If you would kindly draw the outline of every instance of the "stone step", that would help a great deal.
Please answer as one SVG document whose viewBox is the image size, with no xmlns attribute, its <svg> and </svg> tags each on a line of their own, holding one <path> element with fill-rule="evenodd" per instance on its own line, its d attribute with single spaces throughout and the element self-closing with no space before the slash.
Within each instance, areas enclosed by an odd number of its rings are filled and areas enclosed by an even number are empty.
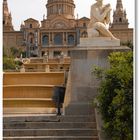
<svg viewBox="0 0 140 140">
<path fill-rule="evenodd" d="M 43 63 L 43 58 L 32 58 L 31 56 L 30 61 L 30 63 Z"/>
<path fill-rule="evenodd" d="M 56 108 L 52 107 L 48 108 L 44 107 L 21 107 L 23 108 L 19 107 L 21 108 L 17 107 L 12 107 L 14 108 L 8 107 L 4 107 L 3 110 L 4 116 L 7 115 L 9 116 L 10 115 L 14 116 L 13 115 L 19 116 L 17 115 L 22 115 L 26 114 L 30 115 L 37 114 L 44 114 L 51 115 L 49 114 L 53 115 L 51 114 L 56 114 Z"/>
<path fill-rule="evenodd" d="M 27 136 L 29 137 L 4 137 L 3 140 L 99 140 L 97 136 L 56 136 L 58 137 L 54 136 L 31 136 L 33 137 L 29 136 L 31 137 Z"/>
<path fill-rule="evenodd" d="M 76 123 L 68 122 L 17 122 L 19 123 L 15 122 L 10 122 L 12 123 L 4 123 L 3 125 L 3 129 L 41 129 L 39 128 L 44 129 L 63 129 L 61 128 L 65 129 L 63 128 L 67 129 L 70 128 L 68 129 L 75 128 L 92 128 L 96 129 L 96 123 L 94 122 L 74 122 Z"/>
<path fill-rule="evenodd" d="M 50 98 L 4 98 L 3 101 L 3 105 L 4 109 L 6 107 L 10 107 L 12 108 L 17 107 L 21 107 L 22 110 L 22 107 L 47 107 L 47 108 L 51 107 L 51 108 L 56 106 L 52 99 Z"/>
<path fill-rule="evenodd" d="M 95 115 L 88 116 L 86 115 L 80 115 L 82 116 L 78 115 L 79 116 L 74 115 L 58 116 L 54 115 L 48 116 L 50 115 L 33 115 L 29 116 L 28 114 L 26 115 L 23 114 L 23 116 L 14 116 L 4 115 L 3 121 L 4 123 L 17 122 L 44 122 L 57 121 L 59 120 L 61 122 L 93 122 L 97 121 L 95 119 Z"/>
<path fill-rule="evenodd" d="M 51 98 L 53 95 L 54 85 L 5 85 L 7 86 L 3 86 L 3 98 Z"/>
<path fill-rule="evenodd" d="M 25 73 L 17 72 L 6 72 L 5 74 L 4 72 L 3 79 L 3 85 L 20 85 L 29 84 L 33 85 L 31 84 L 46 85 L 60 85 L 64 84 L 65 80 L 65 76 L 64 72 L 38 72 L 32 73 L 34 72 L 23 72 Z"/>
<path fill-rule="evenodd" d="M 33 71 L 31 72 L 36 72 L 39 71 L 37 72 L 41 71 L 39 72 L 52 71 L 57 71 L 61 72 L 59 71 L 69 70 L 70 64 L 71 63 L 27 63 L 29 64 L 24 64 L 25 71 L 28 72 Z"/>
<path fill-rule="evenodd" d="M 84 102 L 86 103 L 82 103 L 70 104 L 70 105 L 66 107 L 65 112 L 66 115 L 90 115 L 95 114 L 95 110 L 93 104 L 89 102 Z"/>
<path fill-rule="evenodd" d="M 97 130 L 95 129 L 76 129 L 72 128 L 74 129 L 20 129 L 22 130 L 18 129 L 5 129 L 3 132 L 4 137 L 11 136 L 9 137 L 18 136 L 97 136 Z"/>
</svg>

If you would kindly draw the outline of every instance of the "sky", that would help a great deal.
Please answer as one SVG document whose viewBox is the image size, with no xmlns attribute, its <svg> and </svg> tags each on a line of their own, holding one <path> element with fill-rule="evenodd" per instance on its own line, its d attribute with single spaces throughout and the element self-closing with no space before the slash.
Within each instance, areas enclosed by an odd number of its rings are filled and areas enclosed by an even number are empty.
<svg viewBox="0 0 140 140">
<path fill-rule="evenodd" d="M 32 17 L 33 18 L 40 21 L 43 19 L 43 15 L 45 14 L 46 16 L 47 12 L 46 7 L 47 0 L 6 0 L 8 1 L 9 11 L 11 11 L 13 20 L 12 20 L 14 27 L 15 30 L 19 30 L 21 23 L 25 20 Z M 95 0 L 74 0 L 76 6 L 75 11 L 75 17 L 77 17 L 77 12 L 79 16 L 78 17 L 80 18 L 85 16 L 88 17 L 90 16 L 90 7 L 94 2 L 95 4 Z M 134 27 L 135 23 L 134 20 L 135 22 L 134 16 L 135 18 L 134 11 L 134 1 L 136 0 L 122 0 L 123 6 L 125 10 L 126 8 L 127 16 L 128 20 L 130 24 L 129 23 L 129 27 Z M 114 9 L 115 11 L 116 6 L 116 1 L 118 0 L 104 0 L 104 4 L 109 3 L 111 4 L 113 11 L 112 9 L 112 14 Z"/>
</svg>

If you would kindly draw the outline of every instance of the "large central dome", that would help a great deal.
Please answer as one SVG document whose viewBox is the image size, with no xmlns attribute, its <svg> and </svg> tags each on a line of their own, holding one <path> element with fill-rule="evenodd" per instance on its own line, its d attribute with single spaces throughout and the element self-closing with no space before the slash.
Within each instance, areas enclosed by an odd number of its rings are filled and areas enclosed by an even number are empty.
<svg viewBox="0 0 140 140">
<path fill-rule="evenodd" d="M 74 11 L 75 5 L 73 0 L 48 0 L 48 2 L 46 6 L 47 10 L 47 18 L 53 18 L 55 16 L 62 15 L 69 19 L 73 19 L 74 17 Z"/>
</svg>

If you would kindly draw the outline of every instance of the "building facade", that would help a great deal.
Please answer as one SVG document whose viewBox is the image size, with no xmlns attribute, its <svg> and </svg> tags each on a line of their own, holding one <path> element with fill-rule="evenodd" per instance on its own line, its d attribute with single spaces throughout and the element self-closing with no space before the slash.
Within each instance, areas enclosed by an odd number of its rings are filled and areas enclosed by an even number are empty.
<svg viewBox="0 0 140 140">
<path fill-rule="evenodd" d="M 47 13 L 47 17 L 43 16 L 43 20 L 41 22 L 41 26 L 38 21 L 32 18 L 30 18 L 24 21 L 21 25 L 20 31 L 15 31 L 12 24 L 12 18 L 11 13 L 9 13 L 7 0 L 3 0 L 3 42 L 4 48 L 9 49 L 7 48 L 14 47 L 19 48 L 25 51 L 27 57 L 39 56 L 43 56 L 46 52 L 48 53 L 50 58 L 56 57 L 60 55 L 62 51 L 65 56 L 69 56 L 69 50 L 72 48 L 76 47 L 79 42 L 80 37 L 88 37 L 87 30 L 87 26 L 90 20 L 89 18 L 85 17 L 78 19 L 78 15 L 75 19 L 74 13 L 75 5 L 73 0 L 48 0 L 46 5 Z M 122 29 L 117 27 L 115 21 L 114 23 L 117 13 L 114 12 L 114 19 L 110 29 L 113 33 L 116 36 L 121 39 L 118 35 Z M 125 26 L 125 32 L 130 30 L 128 27 L 128 22 L 127 25 L 127 29 Z M 126 40 L 129 40 L 130 36 L 134 36 L 131 33 Z M 116 2 L 118 3 L 120 1 L 119 0 Z"/>
<path fill-rule="evenodd" d="M 133 42 L 133 29 L 128 27 L 129 23 L 128 22 L 126 11 L 126 10 L 123 9 L 123 7 L 122 0 L 117 0 L 116 8 L 114 12 L 113 10 L 113 21 L 110 25 L 110 28 L 109 28 L 111 32 L 112 32 L 115 37 L 120 39 L 122 43 L 124 43 L 128 41 Z"/>
</svg>

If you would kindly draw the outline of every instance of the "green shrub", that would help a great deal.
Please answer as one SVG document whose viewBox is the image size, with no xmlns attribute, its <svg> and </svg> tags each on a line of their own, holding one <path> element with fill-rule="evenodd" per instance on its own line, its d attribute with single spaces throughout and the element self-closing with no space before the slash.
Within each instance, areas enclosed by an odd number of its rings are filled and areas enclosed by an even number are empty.
<svg viewBox="0 0 140 140">
<path fill-rule="evenodd" d="M 3 69 L 6 70 L 14 70 L 16 66 L 15 62 L 13 58 L 4 57 L 3 60 Z"/>
<path fill-rule="evenodd" d="M 99 103 L 99 109 L 101 112 L 104 123 L 104 128 L 105 132 L 111 139 L 112 140 L 133 140 L 133 52 L 115 52 L 110 55 L 109 58 L 110 65 L 110 69 L 103 71 L 97 68 L 94 69 L 94 74 L 98 76 L 98 78 L 102 78 L 101 85 L 99 89 L 100 94 L 97 98 Z"/>
</svg>

